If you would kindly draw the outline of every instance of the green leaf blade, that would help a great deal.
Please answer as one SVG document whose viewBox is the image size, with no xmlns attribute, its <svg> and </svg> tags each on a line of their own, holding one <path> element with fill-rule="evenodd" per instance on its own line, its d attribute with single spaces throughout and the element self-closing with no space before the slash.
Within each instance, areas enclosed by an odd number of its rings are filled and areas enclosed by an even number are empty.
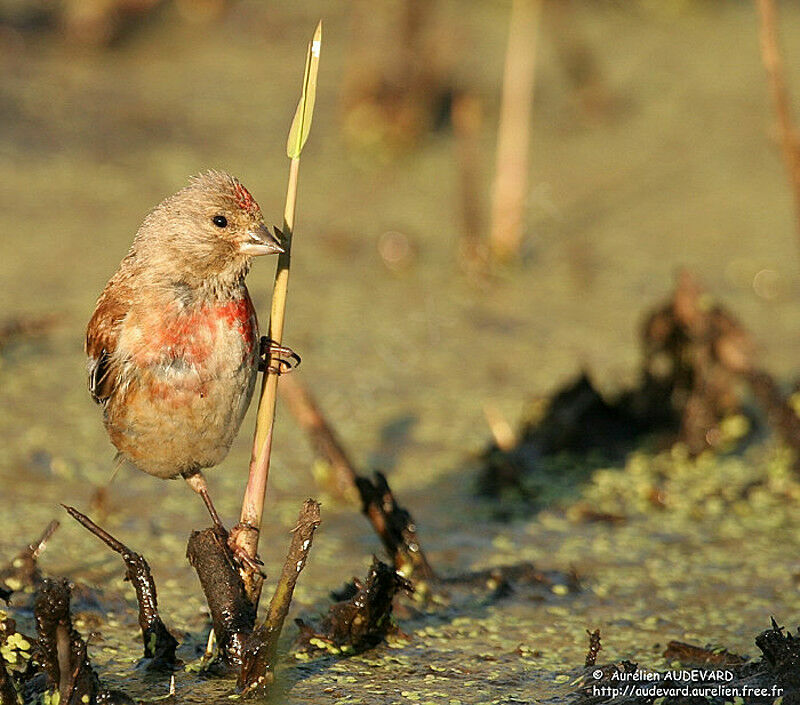
<svg viewBox="0 0 800 705">
<path fill-rule="evenodd" d="M 322 38 L 322 22 L 320 21 L 317 27 L 313 38 L 308 47 L 301 95 L 287 139 L 287 156 L 292 159 L 298 158 L 307 140 L 311 127 L 316 94 L 317 78 Z"/>
</svg>

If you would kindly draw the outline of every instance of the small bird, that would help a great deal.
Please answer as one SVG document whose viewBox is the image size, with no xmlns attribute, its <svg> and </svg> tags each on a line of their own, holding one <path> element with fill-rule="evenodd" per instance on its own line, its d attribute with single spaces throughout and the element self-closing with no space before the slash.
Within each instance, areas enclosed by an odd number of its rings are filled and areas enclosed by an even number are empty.
<svg viewBox="0 0 800 705">
<path fill-rule="evenodd" d="M 103 409 L 104 424 L 120 458 L 152 476 L 167 479 L 182 477 L 202 498 L 216 526 L 223 528 L 212 502 L 202 470 L 217 465 L 226 456 L 250 402 L 262 356 L 285 355 L 300 361 L 292 351 L 259 338 L 256 314 L 244 281 L 253 257 L 283 252 L 278 239 L 265 226 L 258 203 L 237 179 L 220 171 L 209 171 L 192 179 L 189 185 L 161 202 L 144 219 L 129 251 L 99 297 L 85 335 L 90 395 Z M 279 362 L 291 367 L 287 360 L 278 358 Z"/>
</svg>

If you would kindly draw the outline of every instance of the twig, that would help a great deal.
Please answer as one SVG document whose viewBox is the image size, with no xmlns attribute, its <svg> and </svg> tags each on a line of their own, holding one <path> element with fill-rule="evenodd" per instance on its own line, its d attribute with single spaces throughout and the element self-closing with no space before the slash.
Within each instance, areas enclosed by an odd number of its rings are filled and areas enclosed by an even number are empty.
<svg viewBox="0 0 800 705">
<path fill-rule="evenodd" d="M 424 552 L 417 536 L 416 527 L 409 512 L 397 503 L 385 477 L 381 472 L 374 472 L 374 481 L 364 477 L 357 477 L 357 486 L 362 499 L 362 511 L 370 520 L 392 559 L 396 570 L 405 577 L 415 577 L 425 579 L 435 578 L 435 573 Z"/>
<path fill-rule="evenodd" d="M 291 258 L 291 246 L 294 228 L 300 158 L 301 152 L 309 133 L 313 114 L 323 24 L 320 22 L 308 47 L 302 92 L 287 143 L 287 154 L 291 160 L 284 217 L 282 245 L 285 251 L 279 255 L 274 287 L 269 327 L 269 338 L 279 345 L 283 339 L 284 318 Z M 242 549 L 252 558 L 256 558 L 269 469 L 277 398 L 278 374 L 266 371 L 263 379 L 247 486 L 244 495 L 239 524 L 233 538 L 237 546 Z M 257 579 L 257 571 L 250 569 L 243 572 L 248 594 L 253 604 L 257 604 L 262 583 Z"/>
<path fill-rule="evenodd" d="M 376 472 L 374 481 L 359 474 L 343 447 L 331 425 L 324 416 L 309 390 L 295 379 L 287 378 L 282 385 L 282 392 L 292 414 L 300 425 L 307 433 L 315 449 L 336 470 L 336 483 L 342 494 L 348 498 L 353 495 L 352 488 L 356 489 L 362 505 L 362 512 L 366 515 L 393 561 L 395 568 L 408 578 L 413 574 L 424 579 L 432 578 L 435 574 L 427 559 L 417 536 L 415 524 L 409 512 L 398 504 L 384 476 Z"/>
<path fill-rule="evenodd" d="M 525 207 L 528 185 L 530 127 L 535 73 L 536 43 L 542 0 L 513 0 L 511 13 L 503 82 L 503 89 L 498 137 L 495 180 L 493 190 L 490 233 L 490 246 L 492 254 L 497 260 L 508 260 L 518 256 L 523 233 Z"/>
<path fill-rule="evenodd" d="M 42 577 L 38 567 L 38 558 L 46 547 L 47 543 L 59 526 L 58 520 L 53 520 L 48 525 L 40 537 L 17 554 L 7 566 L 0 569 L 0 598 L 7 599 L 15 591 L 25 586 L 35 586 L 41 583 Z"/>
<path fill-rule="evenodd" d="M 52 520 L 45 529 L 39 539 L 30 545 L 28 548 L 30 555 L 33 560 L 37 560 L 46 547 L 48 542 L 60 525 L 59 520 Z"/>
<path fill-rule="evenodd" d="M 333 480 L 330 488 L 337 497 L 349 501 L 358 502 L 358 495 L 356 487 L 357 472 L 351 460 L 331 425 L 326 419 L 309 389 L 293 376 L 287 376 L 283 381 L 280 388 L 281 396 L 295 420 L 307 434 L 316 453 L 327 462 L 333 472 Z"/>
<path fill-rule="evenodd" d="M 144 649 L 144 657 L 153 659 L 150 669 L 172 669 L 175 664 L 175 651 L 179 643 L 168 630 L 161 619 L 158 609 L 156 588 L 149 564 L 143 556 L 133 551 L 96 524 L 86 516 L 71 506 L 62 505 L 71 516 L 89 531 L 122 557 L 126 567 L 126 579 L 130 581 L 136 592 L 139 613 L 138 619 L 141 630 Z"/>
<path fill-rule="evenodd" d="M 320 504 L 312 499 L 307 499 L 298 517 L 298 523 L 294 529 L 289 551 L 277 586 L 271 600 L 265 624 L 273 632 L 279 633 L 286 616 L 294 589 L 300 572 L 304 568 L 311 545 L 314 533 L 320 523 Z"/>
<path fill-rule="evenodd" d="M 784 65 L 779 46 L 777 12 L 774 0 L 756 0 L 760 18 L 760 43 L 763 63 L 767 73 L 770 90 L 779 125 L 782 149 L 791 187 L 794 195 L 798 233 L 800 237 L 800 146 L 791 115 L 791 103 L 786 83 Z"/>
<path fill-rule="evenodd" d="M 297 580 L 306 563 L 315 531 L 320 523 L 320 504 L 309 498 L 301 509 L 281 575 L 270 603 L 265 621 L 253 633 L 246 644 L 238 684 L 240 690 L 249 695 L 264 694 L 274 679 L 273 670 L 279 637 L 289 608 Z"/>
</svg>

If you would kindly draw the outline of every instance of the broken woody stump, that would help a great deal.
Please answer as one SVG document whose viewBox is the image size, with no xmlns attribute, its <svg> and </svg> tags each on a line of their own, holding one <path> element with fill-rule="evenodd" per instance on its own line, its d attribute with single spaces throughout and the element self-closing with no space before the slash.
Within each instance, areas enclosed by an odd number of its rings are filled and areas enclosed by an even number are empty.
<svg viewBox="0 0 800 705">
<path fill-rule="evenodd" d="M 225 536 L 218 535 L 213 529 L 192 533 L 187 554 L 200 579 L 210 609 L 221 656 L 226 665 L 238 671 L 237 687 L 244 695 L 261 696 L 266 694 L 274 680 L 274 664 L 277 652 L 277 643 L 290 606 L 297 580 L 306 563 L 314 534 L 320 523 L 320 504 L 308 498 L 301 509 L 281 575 L 274 591 L 264 623 L 255 628 L 256 605 L 249 600 L 245 584 Z"/>
<path fill-rule="evenodd" d="M 297 580 L 307 561 L 314 533 L 320 522 L 319 504 L 309 498 L 301 509 L 284 566 L 271 601 L 265 622 L 255 627 L 257 607 L 249 598 L 236 560 L 228 544 L 227 536 L 216 527 L 193 532 L 188 542 L 187 555 L 199 578 L 211 615 L 214 632 L 219 649 L 219 661 L 224 668 L 238 674 L 237 688 L 243 695 L 265 695 L 273 682 L 278 640 L 290 606 Z M 126 576 L 133 584 L 136 592 L 145 657 L 149 660 L 149 667 L 171 670 L 177 665 L 175 654 L 178 642 L 163 623 L 158 611 L 156 588 L 147 561 L 72 507 L 65 507 L 69 514 L 113 550 L 121 555 L 126 566 Z"/>
<path fill-rule="evenodd" d="M 241 668 L 244 642 L 255 626 L 256 606 L 249 600 L 243 582 L 235 565 L 234 557 L 227 544 L 227 537 L 213 527 L 191 533 L 187 549 L 187 558 L 197 574 L 211 614 L 214 633 L 223 661 L 232 668 Z"/>
<path fill-rule="evenodd" d="M 86 643 L 72 625 L 70 610 L 71 589 L 67 580 L 45 578 L 38 591 L 35 603 L 35 613 L 38 636 L 38 651 L 46 677 L 47 690 L 58 692 L 59 702 L 68 705 L 84 705 L 88 703 L 101 703 L 124 705 L 133 705 L 134 701 L 124 694 L 103 688 L 89 661 Z"/>
</svg>

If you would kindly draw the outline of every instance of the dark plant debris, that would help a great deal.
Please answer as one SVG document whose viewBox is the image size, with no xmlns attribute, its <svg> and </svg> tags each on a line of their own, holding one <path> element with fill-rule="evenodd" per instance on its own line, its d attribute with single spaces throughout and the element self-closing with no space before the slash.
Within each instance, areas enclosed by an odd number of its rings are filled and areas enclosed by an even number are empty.
<svg viewBox="0 0 800 705">
<path fill-rule="evenodd" d="M 502 449 L 495 443 L 483 453 L 483 468 L 478 479 L 478 492 L 495 498 L 510 492 L 532 504 L 549 481 L 538 474 L 547 474 L 548 463 L 557 465 L 559 476 L 566 472 L 559 458 L 569 458 L 570 487 L 580 483 L 579 475 L 604 464 L 620 462 L 646 438 L 660 447 L 682 442 L 693 457 L 708 449 L 720 451 L 743 439 L 730 437 L 724 426 L 724 420 L 739 416 L 746 418 L 745 430 L 758 420 L 746 402 L 753 398 L 777 433 L 800 457 L 800 421 L 775 380 L 755 364 L 754 344 L 748 332 L 726 308 L 714 303 L 691 274 L 683 270 L 670 299 L 647 315 L 641 333 L 642 361 L 639 385 L 609 399 L 597 390 L 585 372 L 554 394 L 543 413 L 523 424 L 513 447 Z M 586 519 L 616 521 L 614 516 L 595 517 L 588 513 Z"/>
<path fill-rule="evenodd" d="M 786 690 L 791 691 L 795 699 L 800 699 L 800 628 L 798 628 L 798 636 L 794 636 L 789 632 L 784 633 L 784 628 L 778 625 L 773 617 L 771 623 L 771 628 L 761 633 L 755 640 L 757 647 L 761 650 L 764 662 L 775 677 L 776 682 Z"/>
<path fill-rule="evenodd" d="M 665 658 L 671 661 L 677 661 L 684 665 L 700 666 L 709 665 L 729 666 L 746 664 L 748 658 L 732 653 L 721 647 L 702 647 L 678 641 L 670 641 L 663 654 Z"/>
<path fill-rule="evenodd" d="M 319 504 L 309 498 L 301 510 L 286 560 L 263 624 L 255 628 L 256 607 L 250 599 L 225 534 L 213 528 L 191 533 L 186 556 L 198 574 L 211 614 L 213 626 L 223 665 L 238 671 L 238 688 L 245 696 L 265 696 L 274 681 L 274 669 L 277 645 L 299 575 L 306 563 L 314 532 L 320 523 Z"/>
<path fill-rule="evenodd" d="M 598 654 L 602 650 L 601 641 L 601 634 L 599 628 L 591 632 L 588 629 L 586 633 L 589 637 L 589 644 L 584 664 L 586 667 L 595 665 Z"/>
<path fill-rule="evenodd" d="M 59 702 L 68 705 L 82 705 L 86 703 L 134 703 L 131 699 L 120 692 L 104 690 L 89 661 L 86 644 L 72 624 L 70 613 L 70 586 L 67 580 L 45 578 L 37 593 L 35 604 L 35 614 L 38 636 L 38 652 L 47 681 L 47 690 L 58 691 Z"/>
<path fill-rule="evenodd" d="M 143 556 L 133 551 L 112 536 L 80 512 L 72 507 L 63 505 L 67 512 L 77 521 L 114 551 L 120 554 L 126 566 L 126 579 L 130 581 L 135 589 L 138 606 L 138 619 L 141 630 L 144 649 L 144 658 L 149 660 L 147 667 L 154 670 L 172 670 L 176 665 L 175 653 L 178 643 L 174 636 L 168 631 L 161 618 L 158 609 L 156 588 L 149 565 Z"/>
<path fill-rule="evenodd" d="M 751 705 L 771 704 L 775 702 L 800 703 L 800 627 L 796 636 L 790 633 L 771 619 L 771 628 L 756 636 L 755 643 L 762 655 L 758 661 L 750 661 L 723 648 L 708 648 L 680 642 L 669 642 L 664 656 L 678 662 L 684 668 L 663 672 L 650 670 L 629 661 L 594 667 L 583 675 L 581 686 L 571 701 L 576 705 L 587 705 L 604 702 L 613 702 L 622 705 L 645 705 L 653 702 L 655 696 L 651 692 L 654 686 L 667 693 L 657 699 L 664 705 L 721 705 L 727 702 L 741 702 Z"/>
<path fill-rule="evenodd" d="M 524 563 L 452 576 L 441 576 L 436 573 L 428 560 L 419 540 L 416 525 L 409 511 L 399 505 L 384 475 L 377 471 L 372 480 L 358 473 L 342 443 L 331 424 L 323 414 L 309 390 L 295 377 L 286 377 L 280 386 L 281 393 L 296 421 L 306 431 L 314 449 L 331 467 L 333 474 L 330 490 L 348 500 L 352 489 L 356 489 L 365 515 L 369 520 L 391 559 L 396 571 L 410 580 L 418 599 L 429 595 L 432 590 L 451 591 L 464 588 L 481 594 L 482 598 L 490 602 L 504 598 L 520 588 L 528 587 L 543 588 L 548 595 L 555 591 L 573 592 L 580 589 L 576 575 L 541 571 L 529 563 Z M 345 602 L 352 599 L 361 589 L 360 581 L 357 587 L 352 586 L 337 598 Z M 326 644 L 325 639 L 311 629 L 305 629 L 305 637 L 320 638 L 320 644 Z M 332 644 L 332 650 L 341 650 L 338 645 Z"/>
<path fill-rule="evenodd" d="M 349 654 L 361 652 L 380 643 L 394 628 L 391 618 L 393 602 L 396 594 L 401 590 L 409 592 L 413 590 L 412 584 L 389 566 L 374 557 L 365 582 L 354 578 L 346 593 L 349 597 L 332 605 L 318 627 L 308 624 L 301 619 L 295 620 L 301 631 L 296 644 L 298 652 L 311 656 Z"/>
<path fill-rule="evenodd" d="M 17 631 L 15 621 L 0 611 L 0 644 L 4 658 L 0 658 L 0 705 L 19 705 L 16 693 L 21 693 L 25 703 L 49 701 L 56 692 L 59 703 L 122 705 L 135 702 L 122 693 L 105 689 L 91 666 L 85 642 L 73 626 L 71 608 L 73 588 L 67 580 L 42 577 L 35 560 L 59 523 L 53 521 L 42 537 L 18 555 L 2 575 L 35 587 L 34 610 L 38 640 Z M 320 522 L 319 503 L 307 499 L 301 511 L 284 567 L 264 623 L 254 630 L 256 606 L 247 598 L 241 576 L 224 532 L 214 528 L 191 533 L 187 554 L 199 577 L 209 605 L 224 672 L 239 668 L 239 686 L 244 695 L 266 695 L 273 681 L 278 639 L 290 605 L 297 579 L 307 560 L 314 532 Z M 178 642 L 165 626 L 158 612 L 156 587 L 147 561 L 74 508 L 65 506 L 66 511 L 82 525 L 122 557 L 126 567 L 126 578 L 131 581 L 136 592 L 147 668 L 173 670 L 178 664 L 175 657 Z"/>
<path fill-rule="evenodd" d="M 677 440 L 686 444 L 692 456 L 719 445 L 723 437 L 718 424 L 726 417 L 744 412 L 736 382 L 753 368 L 754 346 L 749 334 L 730 312 L 712 301 L 689 271 L 682 271 L 672 298 L 647 317 L 642 333 L 643 363 L 641 388 L 630 393 L 628 404 L 634 414 L 643 419 L 645 430 L 659 430 L 659 421 L 668 428 L 672 424 L 677 424 Z"/>
<path fill-rule="evenodd" d="M 6 668 L 6 664 L 1 655 L 0 656 L 0 705 L 17 705 L 17 696 L 14 684 Z"/>
</svg>

